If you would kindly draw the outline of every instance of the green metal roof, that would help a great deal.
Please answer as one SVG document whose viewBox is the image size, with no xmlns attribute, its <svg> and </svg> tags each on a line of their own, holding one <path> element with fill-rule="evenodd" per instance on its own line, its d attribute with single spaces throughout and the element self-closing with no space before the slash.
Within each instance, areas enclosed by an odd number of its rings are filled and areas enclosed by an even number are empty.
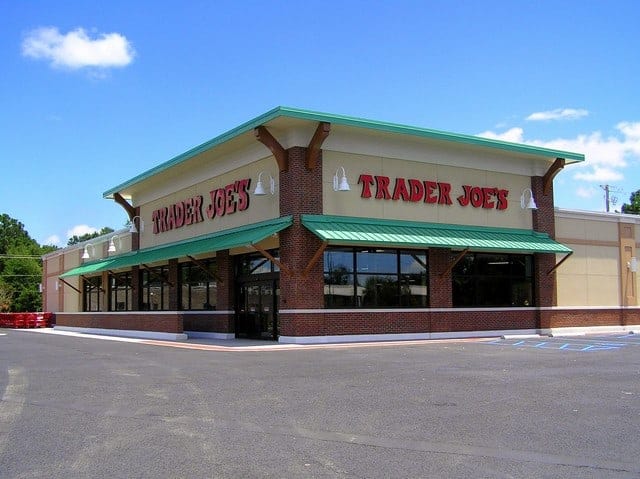
<svg viewBox="0 0 640 479">
<path fill-rule="evenodd" d="M 131 266 L 157 262 L 166 260 L 239 247 L 239 246 L 255 244 L 284 229 L 292 224 L 292 216 L 286 216 L 219 232 L 190 240 L 136 251 L 80 266 L 64 273 L 60 277 L 74 276 L 103 271 L 126 268 Z"/>
<path fill-rule="evenodd" d="M 82 275 L 87 274 L 98 272 L 108 269 L 113 262 L 113 258 L 107 258 L 96 262 L 86 263 L 82 265 L 72 269 L 64 273 L 59 276 L 61 278 L 72 276 Z"/>
<path fill-rule="evenodd" d="M 471 135 L 459 134 L 386 122 L 365 119 L 280 106 L 273 109 L 220 135 L 161 164 L 140 174 L 129 180 L 104 192 L 103 197 L 110 197 L 115 193 L 179 164 L 203 152 L 226 142 L 270 121 L 280 117 L 285 117 L 316 122 L 328 122 L 333 124 L 412 136 L 500 150 L 549 158 L 564 158 L 568 163 L 585 161 L 584 154 L 570 152 L 496 140 Z"/>
<path fill-rule="evenodd" d="M 302 215 L 302 224 L 324 241 L 336 245 L 374 245 L 407 248 L 420 248 L 437 247 L 459 249 L 469 248 L 474 251 L 492 251 L 530 253 L 570 253 L 571 249 L 553 240 L 546 234 L 528 230 L 430 223 L 323 215 Z"/>
</svg>

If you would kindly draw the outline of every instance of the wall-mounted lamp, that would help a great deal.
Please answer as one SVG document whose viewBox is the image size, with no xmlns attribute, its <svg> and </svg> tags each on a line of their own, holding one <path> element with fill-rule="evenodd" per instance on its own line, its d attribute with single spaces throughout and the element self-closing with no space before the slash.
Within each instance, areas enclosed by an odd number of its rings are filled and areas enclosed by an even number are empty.
<svg viewBox="0 0 640 479">
<path fill-rule="evenodd" d="M 144 230 L 144 223 L 141 217 L 139 216 L 134 216 L 130 221 L 128 225 L 130 233 L 134 233 L 143 232 Z M 135 223 L 136 217 L 138 220 L 139 228 L 136 227 Z"/>
<path fill-rule="evenodd" d="M 537 206 L 533 196 L 532 190 L 530 188 L 526 188 L 523 192 L 520 199 L 521 203 L 521 208 L 524 209 L 537 209 Z M 527 197 L 528 195 L 528 199 L 527 201 Z"/>
<path fill-rule="evenodd" d="M 119 236 L 117 234 L 112 236 L 111 237 L 109 241 L 108 251 L 109 253 L 113 253 L 117 251 L 117 250 L 114 239 L 118 241 L 118 248 L 120 248 L 121 244 Z"/>
<path fill-rule="evenodd" d="M 333 178 L 333 187 L 334 191 L 350 191 L 350 186 L 347 180 L 345 168 L 341 167 L 337 169 L 335 174 Z M 339 180 L 338 174 L 341 168 L 342 170 L 342 176 Z"/>
<path fill-rule="evenodd" d="M 262 174 L 267 172 L 263 171 L 259 173 L 256 186 L 253 193 L 257 196 L 262 196 L 267 195 L 263 185 L 262 180 Z M 275 181 L 272 175 L 269 172 L 269 190 L 271 195 L 274 195 L 275 191 Z"/>
<path fill-rule="evenodd" d="M 638 268 L 638 261 L 636 257 L 632 257 L 628 263 L 627 262 L 627 266 L 630 272 L 635 273 L 637 272 Z"/>
<path fill-rule="evenodd" d="M 93 244 L 89 243 L 85 245 L 83 253 L 81 257 L 83 259 L 89 259 L 90 257 L 95 255 L 95 248 Z M 91 247 L 91 255 L 89 252 L 89 247 Z"/>
</svg>

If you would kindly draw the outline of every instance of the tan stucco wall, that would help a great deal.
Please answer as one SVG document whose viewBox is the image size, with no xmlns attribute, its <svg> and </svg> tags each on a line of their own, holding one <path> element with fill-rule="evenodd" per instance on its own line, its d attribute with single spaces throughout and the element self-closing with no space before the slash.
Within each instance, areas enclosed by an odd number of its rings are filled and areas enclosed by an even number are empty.
<svg viewBox="0 0 640 479">
<path fill-rule="evenodd" d="M 585 212 L 556 212 L 556 239 L 574 250 L 574 254 L 556 270 L 558 306 L 637 306 L 638 278 L 631 274 L 627 266 L 628 259 L 636 253 L 636 242 L 640 228 L 635 218 L 621 215 Z M 635 233 L 636 239 L 628 238 Z"/>
<path fill-rule="evenodd" d="M 323 214 L 332 215 L 398 219 L 417 221 L 528 229 L 532 228 L 532 216 L 530 210 L 523 210 L 520 205 L 520 195 L 525 188 L 530 188 L 530 177 L 475 169 L 446 166 L 418 161 L 410 161 L 329 151 L 323 151 Z M 361 198 L 362 184 L 357 184 L 361 174 L 389 176 L 391 193 L 396 178 L 427 180 L 451 184 L 451 205 L 431 204 L 420 202 L 369 199 Z M 508 190 L 508 206 L 505 210 L 476 208 L 470 205 L 465 207 L 460 205 L 456 198 L 463 193 L 462 185 L 496 188 Z M 333 188 L 333 178 L 337 171 L 341 179 L 343 166 L 352 190 L 345 192 L 336 192 Z"/>
<path fill-rule="evenodd" d="M 144 228 L 140 238 L 140 248 L 146 248 L 171 243 L 274 218 L 279 216 L 278 168 L 275 160 L 272 156 L 225 173 L 218 177 L 202 181 L 187 188 L 182 189 L 140 206 L 140 215 L 144 222 Z M 154 234 L 152 218 L 153 211 L 199 195 L 203 196 L 202 205 L 202 222 L 183 226 L 172 230 Z M 249 207 L 245 210 L 222 216 L 217 216 L 212 219 L 207 218 L 206 210 L 211 201 L 209 192 L 246 178 L 251 179 L 249 191 Z M 258 174 L 263 171 L 262 179 L 264 187 L 267 192 L 266 196 L 257 196 L 253 194 L 257 181 Z M 275 195 L 269 194 L 269 174 L 276 180 Z"/>
</svg>

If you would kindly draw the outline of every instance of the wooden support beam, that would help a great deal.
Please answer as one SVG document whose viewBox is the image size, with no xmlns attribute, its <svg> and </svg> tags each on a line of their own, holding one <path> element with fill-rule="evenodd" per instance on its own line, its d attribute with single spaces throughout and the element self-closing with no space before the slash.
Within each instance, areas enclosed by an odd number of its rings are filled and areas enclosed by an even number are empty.
<svg viewBox="0 0 640 479">
<path fill-rule="evenodd" d="M 101 290 L 99 291 L 103 293 L 106 291 L 101 287 L 103 286 L 98 286 L 98 289 Z M 85 281 L 87 281 L 87 280 L 86 276 L 82 275 L 81 274 L 81 278 Z"/>
<path fill-rule="evenodd" d="M 135 211 L 136 211 L 134 207 L 125 199 L 117 192 L 113 194 L 114 200 L 114 201 L 120 205 L 124 208 L 129 218 L 129 220 L 131 220 L 136 216 Z"/>
<path fill-rule="evenodd" d="M 274 257 L 267 251 L 260 247 L 253 244 L 249 245 L 254 249 L 262 254 L 266 258 L 274 264 L 278 266 L 281 270 L 290 275 L 292 274 L 291 270 Z"/>
<path fill-rule="evenodd" d="M 328 245 L 328 241 L 324 241 L 318 249 L 310 260 L 308 264 L 305 268 L 302 273 L 302 277 L 306 277 L 310 271 L 317 262 L 324 252 Z"/>
<path fill-rule="evenodd" d="M 218 282 L 222 284 L 224 284 L 224 282 L 215 272 L 211 272 L 203 263 L 192 256 L 191 255 L 187 255 L 187 257 L 203 271 L 213 278 Z"/>
<path fill-rule="evenodd" d="M 574 252 L 570 252 L 555 265 L 552 269 L 547 272 L 547 275 L 550 275 L 566 261 L 573 253 Z"/>
<path fill-rule="evenodd" d="M 174 284 L 167 279 L 163 277 L 160 275 L 154 273 L 153 272 L 153 268 L 151 268 L 145 264 L 141 264 L 140 267 L 146 270 L 150 273 L 154 274 L 151 275 L 162 282 L 167 284 L 171 287 L 174 287 Z"/>
<path fill-rule="evenodd" d="M 452 263 L 446 270 L 439 274 L 442 278 L 445 274 L 449 274 L 456 265 L 466 254 L 469 250 L 469 248 L 466 248 L 458 254 Z"/>
<path fill-rule="evenodd" d="M 69 283 L 63 279 L 61 278 L 59 278 L 57 279 L 66 285 L 70 287 L 77 292 L 81 294 L 82 294 L 82 291 L 73 285 Z"/>
<path fill-rule="evenodd" d="M 268 148 L 274 155 L 280 171 L 286 171 L 288 168 L 288 163 L 287 152 L 282 146 L 271 134 L 264 126 L 258 126 L 254 131 L 256 138 Z"/>
<path fill-rule="evenodd" d="M 331 124 L 327 122 L 320 122 L 317 127 L 315 132 L 307 148 L 306 155 L 306 166 L 308 170 L 313 170 L 316 166 L 318 157 L 323 143 L 330 133 Z"/>
<path fill-rule="evenodd" d="M 564 158 L 556 158 L 556 159 L 549 169 L 543 177 L 543 193 L 545 196 L 549 194 L 552 184 L 554 177 L 564 168 L 566 161 Z"/>
</svg>

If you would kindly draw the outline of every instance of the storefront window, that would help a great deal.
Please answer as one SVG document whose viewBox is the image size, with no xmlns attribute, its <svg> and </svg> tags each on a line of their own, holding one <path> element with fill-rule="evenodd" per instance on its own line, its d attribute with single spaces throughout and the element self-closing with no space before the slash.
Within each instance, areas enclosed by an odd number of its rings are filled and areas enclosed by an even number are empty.
<svg viewBox="0 0 640 479">
<path fill-rule="evenodd" d="M 260 253 L 250 253 L 252 254 L 247 254 L 240 257 L 237 265 L 237 276 L 242 277 L 279 272 L 279 267 Z M 276 260 L 279 260 L 279 250 L 270 250 L 269 254 L 273 256 Z"/>
<path fill-rule="evenodd" d="M 214 259 L 202 260 L 180 264 L 181 302 L 181 310 L 212 310 L 216 309 L 217 295 L 217 285 L 215 277 L 215 270 L 216 264 Z"/>
<path fill-rule="evenodd" d="M 169 297 L 168 268 L 166 265 L 157 267 L 145 269 L 142 273 L 142 310 L 169 310 Z"/>
<path fill-rule="evenodd" d="M 114 311 L 132 311 L 132 272 L 124 272 L 110 275 L 111 288 L 109 310 Z"/>
<path fill-rule="evenodd" d="M 89 277 L 84 279 L 83 284 L 83 311 L 100 311 L 100 301 L 102 286 L 102 279 L 100 275 L 96 277 Z"/>
<path fill-rule="evenodd" d="M 386 249 L 344 248 L 329 248 L 324 254 L 325 308 L 357 308 L 424 307 L 428 306 L 427 281 L 427 264 L 425 252 L 415 252 Z"/>
<path fill-rule="evenodd" d="M 517 255 L 486 253 L 469 253 L 453 268 L 453 307 L 525 307 L 534 305 L 533 290 L 533 255 Z"/>
</svg>

